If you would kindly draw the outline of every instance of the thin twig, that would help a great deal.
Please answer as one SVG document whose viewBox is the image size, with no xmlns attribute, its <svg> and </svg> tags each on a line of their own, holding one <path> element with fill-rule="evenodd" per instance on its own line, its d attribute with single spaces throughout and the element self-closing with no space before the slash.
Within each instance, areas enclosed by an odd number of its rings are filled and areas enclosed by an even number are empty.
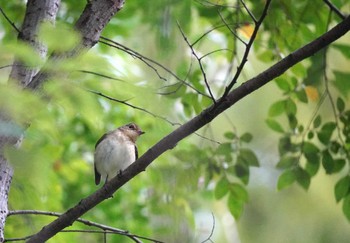
<svg viewBox="0 0 350 243">
<path fill-rule="evenodd" d="M 251 48 L 256 37 L 259 29 L 263 21 L 267 15 L 267 13 L 271 0 L 267 0 L 262 14 L 258 21 L 255 23 L 255 27 L 251 37 L 247 45 L 243 56 L 240 64 L 238 67 L 234 77 L 233 78 L 229 85 L 225 88 L 225 93 L 224 91 L 223 97 L 227 96 L 230 91 L 235 84 L 236 84 L 237 80 L 240 75 L 242 71 L 244 66 L 248 59 L 247 59 Z"/>
<path fill-rule="evenodd" d="M 209 242 L 207 241 L 212 242 L 213 242 L 211 238 L 213 235 L 215 228 L 215 223 L 216 225 L 215 221 L 215 217 L 213 213 L 212 214 L 213 223 L 210 234 L 209 235 L 206 239 L 201 242 L 202 243 Z"/>
<path fill-rule="evenodd" d="M 100 96 L 116 102 L 126 105 L 134 109 L 142 111 L 156 118 L 162 119 L 173 126 L 181 126 L 182 124 L 177 122 L 173 122 L 168 119 L 164 117 L 153 113 L 143 108 L 139 107 L 138 107 L 127 102 L 127 100 L 120 100 L 106 95 L 100 92 L 92 90 L 87 90 L 90 92 Z M 194 134 L 201 138 L 206 140 L 217 144 L 221 144 L 221 143 L 212 139 L 206 137 L 196 132 Z"/>
<path fill-rule="evenodd" d="M 156 118 L 157 118 L 161 119 L 165 121 L 173 126 L 177 125 L 179 126 L 182 124 L 175 122 L 173 122 L 168 119 L 165 117 L 155 114 L 151 112 L 146 109 L 133 105 L 127 102 L 127 100 L 120 100 L 109 96 L 97 91 L 91 90 L 86 90 L 97 95 L 108 99 L 114 101 L 128 106 L 134 109 L 142 111 Z"/>
<path fill-rule="evenodd" d="M 19 33 L 20 33 L 20 31 L 12 21 L 10 20 L 1 7 L 0 6 L 0 11 L 10 25 Z"/>
<path fill-rule="evenodd" d="M 221 19 L 221 20 L 227 28 L 232 34 L 232 35 L 240 41 L 246 46 L 247 46 L 247 44 L 244 40 L 239 37 L 237 33 L 233 30 L 231 28 L 228 23 L 227 23 L 225 19 L 221 14 L 221 12 L 218 12 L 219 16 Z"/>
<path fill-rule="evenodd" d="M 79 217 L 76 221 L 84 224 L 88 226 L 91 226 L 102 229 L 100 231 L 92 230 L 63 230 L 60 232 L 73 232 L 94 233 L 104 233 L 124 235 L 124 236 L 128 237 L 134 241 L 134 242 L 138 243 L 142 242 L 137 239 L 142 239 L 150 241 L 157 243 L 162 243 L 161 241 L 150 238 L 129 233 L 129 231 L 119 229 L 87 220 L 80 218 Z M 43 215 L 50 216 L 59 217 L 62 215 L 61 213 L 36 210 L 15 210 L 9 212 L 8 216 L 15 215 Z M 27 236 L 20 238 L 16 238 L 6 239 L 6 241 L 16 241 L 25 240 L 31 238 L 31 236 Z"/>
<path fill-rule="evenodd" d="M 214 97 L 208 82 L 206 75 L 206 73 L 202 64 L 201 59 L 202 58 L 199 58 L 194 49 L 192 44 L 190 44 L 180 25 L 177 21 L 177 25 L 184 40 L 187 44 L 189 48 L 190 48 L 193 55 L 197 60 L 201 71 L 204 79 L 205 84 L 212 100 L 215 105 L 216 103 L 215 97 Z"/>
<path fill-rule="evenodd" d="M 335 12 L 343 21 L 346 17 L 335 5 L 328 0 L 323 0 L 328 6 L 331 10 Z"/>
<path fill-rule="evenodd" d="M 244 1 L 242 0 L 239 1 L 242 3 L 242 4 L 244 8 L 247 12 L 254 22 L 255 23 L 257 23 L 258 22 L 253 14 L 246 5 Z"/>
<path fill-rule="evenodd" d="M 165 81 L 169 81 L 168 80 L 161 76 L 159 72 L 155 67 L 150 64 L 151 63 L 159 67 L 168 73 L 176 79 L 181 82 L 185 85 L 192 89 L 199 94 L 210 98 L 210 96 L 200 91 L 190 84 L 188 83 L 183 79 L 182 79 L 178 76 L 172 71 L 168 68 L 158 62 L 147 57 L 142 55 L 139 53 L 119 43 L 105 37 L 101 36 L 99 42 L 108 46 L 113 47 L 127 53 L 132 56 L 140 60 L 153 70 L 157 74 L 159 78 Z"/>
<path fill-rule="evenodd" d="M 126 82 L 127 81 L 117 78 L 113 77 L 103 74 L 91 71 L 83 70 L 76 70 L 79 72 L 90 74 L 91 74 L 101 77 L 108 79 L 109 79 L 122 82 Z"/>
<path fill-rule="evenodd" d="M 211 1 L 203 0 L 200 1 L 198 0 L 195 1 L 202 5 L 206 7 L 209 6 L 219 7 L 230 8 L 237 8 L 237 6 L 228 5 L 224 5 L 210 2 Z M 205 3 L 208 5 L 203 4 Z"/>
</svg>

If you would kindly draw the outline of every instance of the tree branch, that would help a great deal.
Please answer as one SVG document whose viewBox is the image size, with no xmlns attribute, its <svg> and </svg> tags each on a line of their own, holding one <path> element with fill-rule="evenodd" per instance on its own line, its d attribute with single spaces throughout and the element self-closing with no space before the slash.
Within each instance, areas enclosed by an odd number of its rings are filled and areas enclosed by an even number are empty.
<svg viewBox="0 0 350 243">
<path fill-rule="evenodd" d="M 136 242 L 139 242 L 138 239 L 144 239 L 149 241 L 161 243 L 161 241 L 147 237 L 134 234 L 133 234 L 126 230 L 122 230 L 117 228 L 111 227 L 107 225 L 101 224 L 88 220 L 80 218 L 79 217 L 76 221 L 86 225 L 89 226 L 98 228 L 102 230 L 95 233 L 99 233 L 103 232 L 117 234 L 125 236 L 131 239 Z M 9 211 L 8 216 L 17 215 L 42 215 L 58 217 L 62 215 L 61 213 L 51 212 L 36 210 L 17 210 L 13 211 Z M 26 236 L 24 240 L 31 238 L 30 237 Z M 14 240 L 8 239 L 5 240 L 8 241 L 12 241 Z"/>
<path fill-rule="evenodd" d="M 335 5 L 328 0 L 323 0 L 331 10 L 335 12 L 343 21 L 346 17 Z"/>
<path fill-rule="evenodd" d="M 94 207 L 99 203 L 113 195 L 117 190 L 130 180 L 143 171 L 157 158 L 166 151 L 175 147 L 177 143 L 210 122 L 224 111 L 246 96 L 263 86 L 275 78 L 281 75 L 287 70 L 296 64 L 309 57 L 336 40 L 349 31 L 350 27 L 350 17 L 348 17 L 329 31 L 310 43 L 292 53 L 257 76 L 249 80 L 219 100 L 216 105 L 212 105 L 206 109 L 200 114 L 181 126 L 165 137 L 152 147 L 135 162 L 124 171 L 121 175 L 114 178 L 88 197 L 81 200 L 77 205 L 70 209 L 33 236 L 28 242 L 33 243 L 43 242 L 49 239 L 63 229 L 71 224 L 82 215 Z"/>
<path fill-rule="evenodd" d="M 25 16 L 21 30 L 18 35 L 18 39 L 27 43 L 34 49 L 43 60 L 46 58 L 48 49 L 47 50 L 47 46 L 42 43 L 38 40 L 38 32 L 40 25 L 44 22 L 49 22 L 54 23 L 55 21 L 57 12 L 60 4 L 60 0 L 56 0 L 34 1 L 32 0 L 27 2 L 27 4 Z M 11 71 L 10 75 L 10 79 L 16 80 L 24 87 L 30 83 L 32 79 L 38 72 L 40 67 L 35 68 L 26 66 L 20 61 L 15 60 L 14 65 Z"/>
<path fill-rule="evenodd" d="M 75 25 L 75 29 L 80 33 L 81 37 L 81 42 L 72 50 L 65 53 L 53 54 L 49 57 L 52 61 L 70 58 L 76 56 L 81 53 L 93 47 L 98 41 L 100 37 L 102 31 L 106 25 L 117 12 L 122 9 L 125 0 L 101 0 L 99 1 L 89 1 L 84 10 L 82 14 L 77 21 Z M 49 74 L 41 70 L 32 80 L 26 87 L 33 89 L 37 89 L 45 81 L 49 78 Z"/>
</svg>

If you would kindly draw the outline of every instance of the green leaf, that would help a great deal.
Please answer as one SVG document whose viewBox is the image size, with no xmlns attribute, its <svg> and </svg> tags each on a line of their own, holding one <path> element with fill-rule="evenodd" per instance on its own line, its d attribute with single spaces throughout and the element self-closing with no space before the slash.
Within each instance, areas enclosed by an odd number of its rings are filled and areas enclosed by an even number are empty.
<svg viewBox="0 0 350 243">
<path fill-rule="evenodd" d="M 314 132 L 313 131 L 309 131 L 307 134 L 307 137 L 310 141 L 314 136 Z"/>
<path fill-rule="evenodd" d="M 344 167 L 346 163 L 345 159 L 335 159 L 334 162 L 334 164 L 332 172 L 335 173 L 340 172 Z"/>
<path fill-rule="evenodd" d="M 337 108 L 340 114 L 341 113 L 345 110 L 345 104 L 343 100 L 344 99 L 342 99 L 339 97 L 338 96 L 336 103 Z"/>
<path fill-rule="evenodd" d="M 80 40 L 79 34 L 72 29 L 69 29 L 69 27 L 65 25 L 57 23 L 55 26 L 50 23 L 47 22 L 42 24 L 40 29 L 39 32 L 39 39 L 45 43 L 49 48 L 50 49 L 55 51 L 58 52 L 68 51 L 75 47 L 79 42 Z M 62 38 L 64 38 L 64 41 L 62 41 Z"/>
<path fill-rule="evenodd" d="M 239 219 L 243 211 L 243 208 L 244 204 L 242 200 L 238 200 L 234 194 L 230 192 L 227 203 L 230 213 L 233 215 L 235 219 Z"/>
<path fill-rule="evenodd" d="M 236 136 L 233 132 L 225 132 L 224 135 L 225 139 L 226 138 L 231 140 L 237 137 Z"/>
<path fill-rule="evenodd" d="M 328 150 L 324 150 L 326 151 L 323 151 L 322 156 L 322 164 L 327 174 L 329 174 L 333 173 L 333 170 L 335 163 L 332 156 L 331 155 Z"/>
<path fill-rule="evenodd" d="M 334 71 L 335 78 L 334 83 L 335 86 L 339 91 L 341 93 L 345 96 L 347 96 L 349 91 L 350 91 L 350 81 L 349 83 L 350 77 L 350 73 L 346 72 Z"/>
<path fill-rule="evenodd" d="M 270 118 L 266 120 L 266 122 L 269 128 L 276 132 L 283 133 L 284 133 L 284 131 L 282 127 L 276 120 Z"/>
<path fill-rule="evenodd" d="M 236 199 L 241 201 L 243 202 L 247 202 L 248 200 L 248 193 L 245 188 L 241 185 L 237 183 L 234 183 L 230 185 L 230 188 L 229 188 L 232 194 Z"/>
<path fill-rule="evenodd" d="M 300 145 L 298 144 L 294 144 L 291 142 L 291 138 L 288 136 L 284 136 L 286 137 L 281 137 L 279 141 L 278 148 L 279 153 L 281 156 L 285 154 L 286 153 L 290 152 L 294 152 L 299 151 L 300 147 Z"/>
<path fill-rule="evenodd" d="M 296 181 L 296 177 L 295 170 L 286 170 L 279 176 L 277 184 L 277 189 L 280 190 L 281 190 L 289 186 Z"/>
<path fill-rule="evenodd" d="M 249 166 L 252 166 L 259 167 L 259 162 L 256 155 L 255 154 L 252 150 L 248 149 L 241 149 L 240 151 L 239 149 L 239 154 L 237 160 L 237 161 L 241 161 L 245 164 Z"/>
<path fill-rule="evenodd" d="M 219 154 L 224 155 L 231 154 L 232 150 L 231 143 L 227 143 L 229 142 L 225 143 L 221 143 L 216 150 L 216 153 Z"/>
<path fill-rule="evenodd" d="M 289 125 L 292 130 L 296 129 L 296 128 L 298 124 L 298 122 L 296 116 L 294 114 L 290 114 L 289 113 L 288 118 Z"/>
<path fill-rule="evenodd" d="M 314 128 L 318 128 L 321 124 L 321 116 L 319 115 L 317 115 L 313 122 L 313 126 Z"/>
<path fill-rule="evenodd" d="M 249 167 L 246 165 L 242 163 L 237 163 L 234 167 L 236 176 L 246 185 L 248 184 L 249 180 Z"/>
<path fill-rule="evenodd" d="M 275 82 L 279 88 L 283 91 L 287 92 L 291 90 L 290 87 L 289 83 L 284 79 L 282 78 L 277 78 L 275 81 Z"/>
<path fill-rule="evenodd" d="M 305 170 L 307 171 L 310 176 L 314 176 L 318 172 L 320 165 L 320 159 L 318 154 L 316 153 L 307 153 L 309 154 L 304 154 L 305 157 L 307 161 L 306 160 Z"/>
<path fill-rule="evenodd" d="M 343 207 L 342 207 L 344 215 L 345 215 L 349 222 L 350 220 L 350 194 L 346 194 L 348 195 L 344 198 L 343 203 Z"/>
<path fill-rule="evenodd" d="M 297 157 L 287 156 L 283 157 L 282 157 L 280 161 L 277 163 L 276 167 L 280 169 L 287 169 L 298 164 L 299 160 Z"/>
<path fill-rule="evenodd" d="M 295 173 L 296 173 L 296 179 L 299 185 L 301 185 L 305 190 L 309 190 L 308 189 L 310 185 L 311 180 L 310 179 L 310 175 L 304 170 L 300 167 L 298 167 L 298 168 Z"/>
<path fill-rule="evenodd" d="M 302 151 L 306 154 L 311 153 L 318 153 L 319 151 L 318 147 L 313 144 L 314 143 L 308 142 L 304 142 L 302 147 Z"/>
<path fill-rule="evenodd" d="M 297 111 L 297 107 L 295 103 L 292 99 L 289 99 L 285 101 L 285 108 L 284 112 L 288 112 L 286 113 L 290 115 L 295 115 Z"/>
<path fill-rule="evenodd" d="M 229 183 L 226 177 L 222 177 L 217 183 L 215 188 L 214 193 L 216 199 L 220 199 L 224 197 L 229 191 Z"/>
<path fill-rule="evenodd" d="M 296 91 L 296 95 L 299 101 L 303 102 L 304 103 L 308 103 L 308 100 L 307 95 L 305 91 L 305 89 L 300 89 L 302 90 Z"/>
<path fill-rule="evenodd" d="M 253 137 L 251 133 L 244 133 L 240 138 L 241 141 L 248 143 L 252 141 Z"/>
<path fill-rule="evenodd" d="M 272 104 L 269 109 L 268 114 L 271 117 L 275 117 L 280 115 L 284 113 L 285 111 L 286 101 L 284 100 L 280 100 L 282 101 L 278 101 Z"/>
<path fill-rule="evenodd" d="M 333 122 L 328 122 L 323 125 L 321 129 L 317 134 L 318 139 L 325 145 L 328 145 L 329 143 L 333 132 L 336 127 L 336 124 Z"/>
<path fill-rule="evenodd" d="M 338 180 L 338 181 L 335 186 L 334 190 L 336 201 L 337 202 L 339 202 L 341 200 L 348 194 L 350 186 L 350 176 L 348 175 Z"/>
</svg>

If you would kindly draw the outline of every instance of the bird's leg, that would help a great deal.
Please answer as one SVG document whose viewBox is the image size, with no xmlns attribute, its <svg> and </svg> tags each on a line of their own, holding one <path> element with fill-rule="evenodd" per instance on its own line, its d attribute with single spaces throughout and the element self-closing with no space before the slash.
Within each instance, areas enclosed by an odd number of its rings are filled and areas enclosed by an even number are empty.
<svg viewBox="0 0 350 243">
<path fill-rule="evenodd" d="M 122 174 L 122 170 L 119 170 L 118 174 L 117 175 L 119 179 L 121 177 L 123 173 Z"/>
</svg>

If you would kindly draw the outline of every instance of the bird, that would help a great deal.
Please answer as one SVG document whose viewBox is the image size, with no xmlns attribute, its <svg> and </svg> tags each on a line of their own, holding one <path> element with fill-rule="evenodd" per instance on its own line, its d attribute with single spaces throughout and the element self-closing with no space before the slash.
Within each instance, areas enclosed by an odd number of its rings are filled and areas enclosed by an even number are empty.
<svg viewBox="0 0 350 243">
<path fill-rule="evenodd" d="M 102 179 L 105 183 L 110 180 L 116 176 L 124 170 L 135 161 L 137 160 L 138 156 L 138 150 L 136 146 L 136 141 L 138 137 L 145 133 L 145 132 L 140 129 L 139 126 L 134 123 L 129 123 L 118 128 L 114 130 L 104 134 L 97 142 L 95 146 L 94 161 L 95 184 L 98 185 Z"/>
</svg>

